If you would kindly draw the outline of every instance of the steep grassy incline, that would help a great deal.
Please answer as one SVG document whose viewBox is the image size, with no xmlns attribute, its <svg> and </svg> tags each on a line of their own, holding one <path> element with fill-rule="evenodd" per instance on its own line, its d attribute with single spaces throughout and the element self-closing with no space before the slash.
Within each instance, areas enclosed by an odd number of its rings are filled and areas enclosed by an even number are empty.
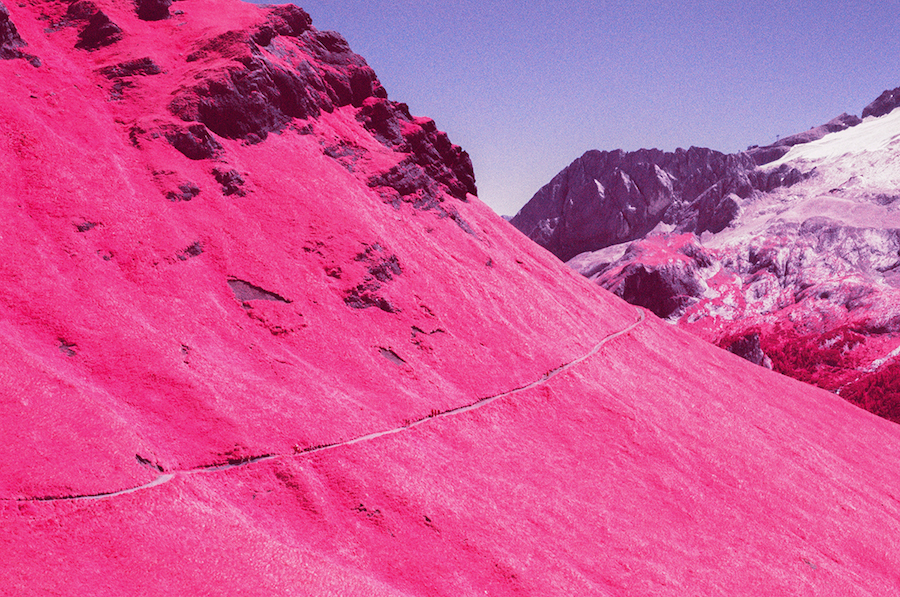
<svg viewBox="0 0 900 597">
<path fill-rule="evenodd" d="M 680 332 L 592 285 L 533 244 L 477 200 L 469 158 L 433 124 L 389 100 L 371 70 L 336 34 L 316 31 L 303 11 L 288 7 L 261 9 L 232 0 L 128 3 L 80 0 L 9 5 L 9 22 L 23 42 L 0 61 L 0 281 L 0 562 L 0 594 L 183 595 L 887 595 L 898 587 L 900 433 L 896 427 L 823 392 L 763 370 Z"/>
</svg>

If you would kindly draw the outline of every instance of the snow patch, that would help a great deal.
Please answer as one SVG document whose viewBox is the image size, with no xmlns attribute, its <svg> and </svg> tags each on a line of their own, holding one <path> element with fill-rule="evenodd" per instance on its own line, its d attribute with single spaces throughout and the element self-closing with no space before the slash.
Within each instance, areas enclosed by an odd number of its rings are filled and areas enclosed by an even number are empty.
<svg viewBox="0 0 900 597">
<path fill-rule="evenodd" d="M 868 118 L 858 125 L 835 133 L 831 133 L 813 142 L 793 146 L 790 151 L 781 158 L 764 166 L 767 169 L 773 169 L 786 163 L 800 161 L 822 161 L 854 156 L 866 152 L 873 152 L 888 149 L 896 149 L 900 141 L 900 111 L 896 110 L 884 116 L 875 118 Z"/>
</svg>

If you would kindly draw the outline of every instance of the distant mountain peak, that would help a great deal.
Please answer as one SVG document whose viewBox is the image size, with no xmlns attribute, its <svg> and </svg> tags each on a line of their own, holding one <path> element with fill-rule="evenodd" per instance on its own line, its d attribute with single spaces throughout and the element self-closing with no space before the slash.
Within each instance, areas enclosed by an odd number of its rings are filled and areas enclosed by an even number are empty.
<svg viewBox="0 0 900 597">
<path fill-rule="evenodd" d="M 555 178 L 512 220 L 515 225 L 603 287 L 723 347 L 740 346 L 735 352 L 786 374 L 836 392 L 878 414 L 900 422 L 900 385 L 879 382 L 883 389 L 871 390 L 874 379 L 884 379 L 886 367 L 897 365 L 895 349 L 900 348 L 900 238 L 900 111 L 892 112 L 899 90 L 887 91 L 864 112 L 865 120 L 844 114 L 822 126 L 725 159 L 713 153 L 697 152 L 695 156 L 714 156 L 719 162 L 694 160 L 687 177 L 672 169 L 673 190 L 685 188 L 685 181 L 700 179 L 709 190 L 676 196 L 664 217 L 646 220 L 642 228 L 623 237 L 616 225 L 621 203 L 600 201 L 587 175 L 573 186 L 571 173 L 584 170 L 579 160 Z M 837 358 L 832 347 L 838 336 L 846 342 Z M 641 155 L 668 156 L 647 150 Z M 725 169 L 713 167 L 714 163 L 729 164 Z M 695 235 L 686 242 L 684 232 Z"/>
</svg>

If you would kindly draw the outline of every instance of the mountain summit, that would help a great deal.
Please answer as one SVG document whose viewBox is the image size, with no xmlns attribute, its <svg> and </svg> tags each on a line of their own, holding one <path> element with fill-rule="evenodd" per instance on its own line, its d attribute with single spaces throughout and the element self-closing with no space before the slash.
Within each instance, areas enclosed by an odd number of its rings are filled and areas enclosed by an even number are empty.
<svg viewBox="0 0 900 597">
<path fill-rule="evenodd" d="M 749 364 L 605 292 L 528 240 L 477 200 L 469 159 L 431 122 L 390 99 L 373 72 L 337 33 L 318 31 L 296 6 L 258 7 L 232 0 L 141 1 L 11 2 L 3 13 L 4 44 L 12 48 L 0 61 L 0 214 L 0 311 L 0 438 L 0 594 L 7 595 L 630 595 L 889 595 L 900 583 L 899 433 L 897 427 L 825 392 Z"/>
</svg>

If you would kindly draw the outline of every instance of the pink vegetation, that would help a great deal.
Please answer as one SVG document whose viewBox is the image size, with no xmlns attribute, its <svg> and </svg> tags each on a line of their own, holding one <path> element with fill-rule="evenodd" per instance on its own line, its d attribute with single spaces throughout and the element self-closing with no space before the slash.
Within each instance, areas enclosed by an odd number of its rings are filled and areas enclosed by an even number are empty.
<svg viewBox="0 0 900 597">
<path fill-rule="evenodd" d="M 310 30 L 298 13 L 258 8 L 232 0 L 186 0 L 172 4 L 169 19 L 141 21 L 133 4 L 99 0 L 95 4 L 121 32 L 98 49 L 75 49 L 85 20 L 68 22 L 67 5 L 49 1 L 9 6 L 11 19 L 40 68 L 22 58 L 0 61 L 0 216 L 0 335 L 5 352 L 0 364 L 0 555 L 0 594 L 183 595 L 889 595 L 900 586 L 899 428 L 830 394 L 754 366 L 638 311 L 572 272 L 494 215 L 472 195 L 466 156 L 433 126 L 387 100 L 360 58 L 349 58 L 336 37 Z M 226 75 L 236 88 L 252 75 L 257 113 L 245 130 L 212 131 Z M 318 93 L 302 99 L 275 84 L 291 67 Z M 469 412 L 432 416 L 541 381 Z M 388 429 L 398 432 L 327 449 L 323 447 Z M 586 356 L 600 342 L 625 329 L 580 363 L 549 377 L 558 368 Z M 127 63 L 142 72 L 108 71 Z"/>
</svg>

